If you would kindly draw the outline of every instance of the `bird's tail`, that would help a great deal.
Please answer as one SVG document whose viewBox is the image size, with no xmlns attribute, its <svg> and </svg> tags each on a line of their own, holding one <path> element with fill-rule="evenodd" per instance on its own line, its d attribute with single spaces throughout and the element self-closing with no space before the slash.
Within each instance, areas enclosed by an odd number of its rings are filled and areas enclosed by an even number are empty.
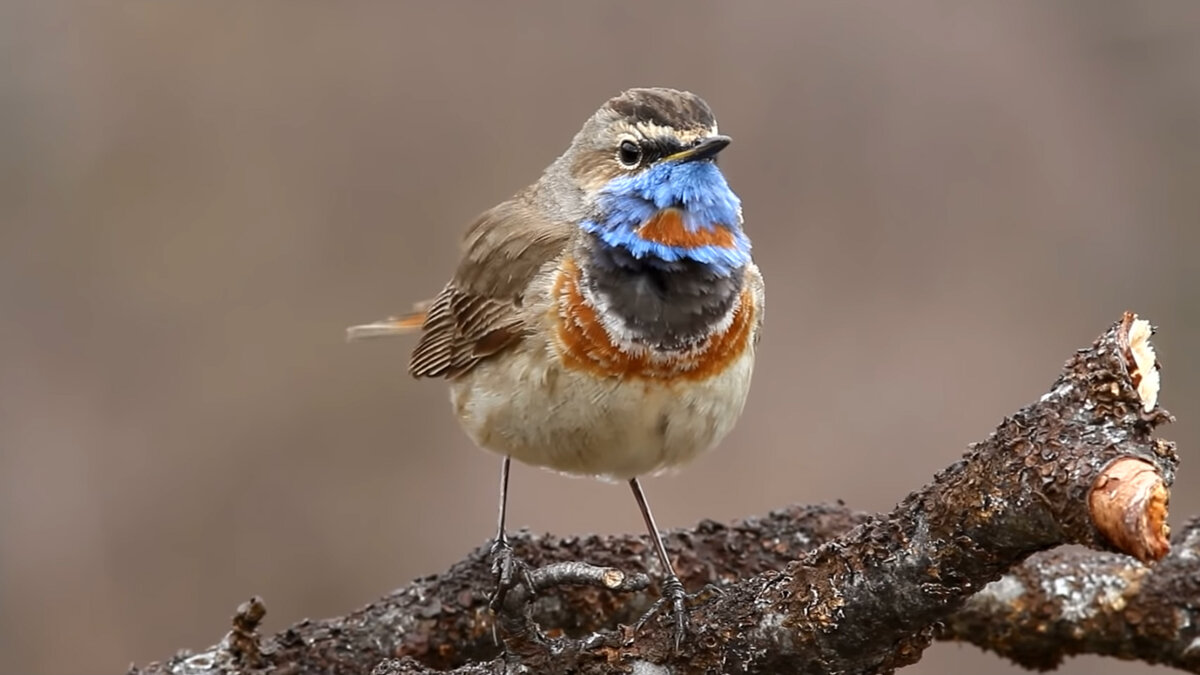
<svg viewBox="0 0 1200 675">
<path fill-rule="evenodd" d="M 411 312 L 398 317 L 391 317 L 370 323 L 352 326 L 347 329 L 346 336 L 348 341 L 352 341 L 375 338 L 399 336 L 415 332 L 421 329 L 425 322 L 427 309 L 431 301 L 424 301 L 415 304 Z"/>
</svg>

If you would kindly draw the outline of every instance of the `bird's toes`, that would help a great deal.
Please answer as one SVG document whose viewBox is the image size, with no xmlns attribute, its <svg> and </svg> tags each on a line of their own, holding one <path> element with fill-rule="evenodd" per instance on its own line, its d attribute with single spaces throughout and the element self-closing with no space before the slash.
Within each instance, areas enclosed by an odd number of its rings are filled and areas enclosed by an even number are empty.
<svg viewBox="0 0 1200 675">
<path fill-rule="evenodd" d="M 496 587 L 489 602 L 489 608 L 494 612 L 499 611 L 508 592 L 520 584 L 524 583 L 531 594 L 534 588 L 530 574 L 531 570 L 527 564 L 516 556 L 509 544 L 504 541 L 498 541 L 492 545 L 491 554 L 491 570 L 495 580 Z"/>
<path fill-rule="evenodd" d="M 651 618 L 665 608 L 671 613 L 673 621 L 673 644 L 677 652 L 680 648 L 688 630 L 687 613 L 687 603 L 688 595 L 677 576 L 671 575 L 664 580 L 662 586 L 662 595 L 635 623 L 630 634 L 631 638 L 638 633 Z"/>
</svg>

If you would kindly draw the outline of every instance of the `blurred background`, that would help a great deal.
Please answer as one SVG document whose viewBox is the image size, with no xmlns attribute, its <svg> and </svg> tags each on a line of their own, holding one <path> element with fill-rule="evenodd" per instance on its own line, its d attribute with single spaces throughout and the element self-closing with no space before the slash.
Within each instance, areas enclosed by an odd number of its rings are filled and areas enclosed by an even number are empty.
<svg viewBox="0 0 1200 675">
<path fill-rule="evenodd" d="M 718 2 L 325 3 L 293 2 L 0 3 L 0 485 L 0 670 L 41 674 L 112 672 L 219 640 L 237 603 L 256 593 L 267 600 L 267 630 L 352 610 L 417 576 L 441 570 L 492 535 L 499 459 L 473 448 L 452 417 L 444 385 L 407 377 L 408 340 L 346 345 L 343 328 L 402 310 L 439 290 L 456 262 L 458 237 L 475 215 L 535 179 L 603 100 L 630 86 L 665 85 L 701 93 L 735 141 L 721 163 L 739 194 L 768 288 L 768 320 L 754 389 L 742 422 L 721 448 L 676 477 L 648 480 L 649 497 L 664 528 L 760 513 L 787 503 L 844 499 L 857 509 L 886 510 L 1050 385 L 1065 360 L 1131 308 L 1156 323 L 1165 370 L 1162 402 L 1180 421 L 1164 430 L 1185 459 L 1172 499 L 1172 523 L 1199 512 L 1200 366 L 1187 350 L 1199 340 L 1200 5 L 1190 0 L 950 3 Z M 509 522 L 543 532 L 641 531 L 641 521 L 626 488 L 516 468 Z M 911 673 L 1016 672 L 1015 667 L 971 647 L 939 643 Z M 1081 657 L 1060 672 L 1142 673 L 1154 668 Z"/>
</svg>

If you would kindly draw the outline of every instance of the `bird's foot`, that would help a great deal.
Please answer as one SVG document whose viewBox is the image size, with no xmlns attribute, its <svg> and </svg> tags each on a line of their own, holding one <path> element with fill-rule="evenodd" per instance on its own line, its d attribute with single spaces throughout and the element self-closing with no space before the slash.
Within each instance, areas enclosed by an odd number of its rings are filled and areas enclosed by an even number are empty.
<svg viewBox="0 0 1200 675">
<path fill-rule="evenodd" d="M 687 632 L 687 621 L 686 606 L 687 594 L 677 575 L 671 574 L 665 578 L 662 584 L 662 595 L 634 624 L 632 634 L 636 635 L 652 616 L 668 606 L 674 621 L 674 630 L 673 641 L 675 650 L 678 651 Z"/>
<path fill-rule="evenodd" d="M 525 562 L 516 557 L 509 543 L 503 539 L 497 539 L 493 544 L 490 552 L 492 572 L 496 580 L 496 588 L 489 602 L 489 608 L 494 612 L 499 612 L 508 592 L 520 584 L 524 584 L 528 592 L 532 594 L 535 587 L 530 575 L 531 569 Z"/>
</svg>

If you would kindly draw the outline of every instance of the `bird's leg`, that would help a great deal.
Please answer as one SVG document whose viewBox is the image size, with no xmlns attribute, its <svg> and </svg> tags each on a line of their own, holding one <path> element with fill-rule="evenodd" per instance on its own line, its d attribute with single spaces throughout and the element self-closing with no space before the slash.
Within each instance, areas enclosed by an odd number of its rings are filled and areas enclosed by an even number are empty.
<svg viewBox="0 0 1200 675">
<path fill-rule="evenodd" d="M 635 624 L 633 631 L 637 632 L 647 620 L 669 601 L 675 620 L 674 644 L 677 651 L 686 631 L 686 618 L 685 608 L 686 592 L 674 570 L 647 501 L 637 478 L 631 478 L 629 483 L 642 514 L 665 574 L 661 587 L 662 596 Z"/>
<path fill-rule="evenodd" d="M 535 588 L 529 578 L 529 568 L 524 562 L 516 558 L 508 541 L 505 527 L 508 485 L 511 463 L 511 457 L 504 456 L 501 473 L 498 524 L 497 534 L 491 548 L 491 567 L 497 581 L 497 587 L 489 602 L 489 606 L 493 612 L 498 612 L 508 591 L 521 582 L 525 583 L 530 592 Z"/>
</svg>

